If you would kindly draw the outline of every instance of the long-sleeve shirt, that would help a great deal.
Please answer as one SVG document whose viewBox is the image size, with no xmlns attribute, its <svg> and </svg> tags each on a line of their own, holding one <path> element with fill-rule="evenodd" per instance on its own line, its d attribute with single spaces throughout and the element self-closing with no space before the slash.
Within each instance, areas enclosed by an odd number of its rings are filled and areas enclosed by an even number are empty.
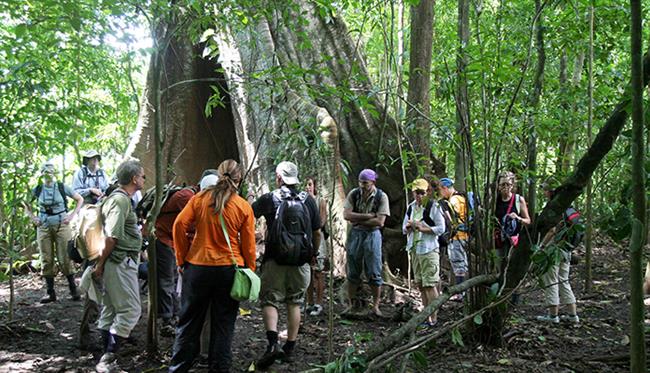
<svg viewBox="0 0 650 373">
<path fill-rule="evenodd" d="M 193 189 L 189 188 L 183 188 L 172 195 L 161 208 L 155 224 L 156 226 L 156 238 L 168 247 L 173 247 L 173 225 L 178 215 L 195 193 Z M 191 228 L 190 236 L 194 235 Z"/>
<path fill-rule="evenodd" d="M 102 169 L 98 168 L 95 172 L 91 172 L 86 166 L 82 166 L 79 170 L 77 170 L 73 178 L 72 189 L 83 197 L 85 203 L 97 203 L 97 198 L 90 191 L 91 188 L 96 188 L 103 192 L 105 192 L 108 186 L 108 182 L 107 177 Z"/>
<path fill-rule="evenodd" d="M 417 205 L 416 202 L 412 202 L 407 209 L 402 225 L 403 233 L 407 235 L 407 248 L 415 250 L 416 254 L 426 254 L 439 249 L 438 236 L 445 232 L 445 223 L 441 209 L 438 203 L 434 201 L 429 211 L 429 219 L 435 223 L 434 227 L 426 223 L 423 215 L 426 209 L 424 205 Z M 409 220 L 418 221 L 432 229 L 432 232 L 420 232 L 413 229 L 407 230 L 406 225 Z"/>
<path fill-rule="evenodd" d="M 212 199 L 212 191 L 208 190 L 193 196 L 175 220 L 173 231 L 174 247 L 178 267 L 187 262 L 197 265 L 216 266 L 225 266 L 232 265 L 232 255 L 222 230 L 219 215 L 215 214 Z M 238 195 L 232 195 L 226 203 L 222 212 L 236 262 L 240 266 L 246 266 L 254 271 L 256 266 L 256 256 L 254 218 L 253 211 L 249 203 Z M 186 234 L 193 224 L 196 231 L 191 243 Z"/>
</svg>

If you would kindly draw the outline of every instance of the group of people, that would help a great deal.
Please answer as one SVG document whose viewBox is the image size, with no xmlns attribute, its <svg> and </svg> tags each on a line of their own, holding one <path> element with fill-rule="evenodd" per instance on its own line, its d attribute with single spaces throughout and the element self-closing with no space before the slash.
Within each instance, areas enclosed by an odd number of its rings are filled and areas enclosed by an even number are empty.
<svg viewBox="0 0 650 373">
<path fill-rule="evenodd" d="M 250 193 L 245 200 L 239 194 L 243 176 L 241 167 L 235 160 L 225 160 L 214 170 L 205 170 L 197 185 L 177 190 L 164 203 L 156 223 L 156 257 L 158 269 L 158 314 L 162 319 L 162 332 L 175 336 L 169 372 L 188 372 L 202 348 L 202 331 L 209 325 L 208 359 L 210 372 L 229 372 L 232 365 L 231 347 L 239 304 L 230 294 L 237 266 L 256 270 L 255 220 L 264 217 L 266 223 L 265 248 L 262 260 L 260 301 L 267 342 L 266 349 L 255 365 L 262 370 L 278 361 L 293 362 L 305 296 L 309 302 L 307 312 L 316 316 L 323 311 L 324 272 L 330 258 L 325 240 L 328 203 L 318 194 L 316 178 L 306 178 L 306 191 L 300 190 L 297 165 L 287 161 L 280 162 L 275 169 L 276 189 L 257 198 Z M 97 326 L 102 336 L 103 354 L 97 366 L 97 371 L 109 371 L 115 368 L 120 347 L 136 325 L 141 315 L 140 292 L 137 273 L 142 243 L 142 234 L 133 197 L 144 185 L 146 177 L 142 165 L 136 161 L 126 161 L 116 169 L 117 188 L 106 196 L 109 181 L 99 166 L 101 156 L 94 151 L 84 155 L 82 168 L 75 174 L 72 189 L 57 182 L 55 166 L 47 162 L 41 169 L 42 183 L 31 192 L 39 207 L 38 216 L 26 209 L 38 228 L 37 233 L 47 291 L 42 303 L 55 302 L 54 279 L 54 256 L 68 281 L 72 298 L 80 299 L 65 248 L 70 237 L 69 223 L 83 203 L 99 204 L 105 246 L 94 263 L 93 277 L 103 283 L 102 307 Z M 415 278 L 425 307 L 440 295 L 440 252 L 445 249 L 457 284 L 464 281 L 468 273 L 468 244 L 470 236 L 470 201 L 467 195 L 456 191 L 453 180 L 446 177 L 431 183 L 421 178 L 411 182 L 413 202 L 409 204 L 402 224 Z M 343 208 L 343 218 L 351 224 L 346 243 L 346 285 L 348 304 L 345 312 L 361 308 L 357 293 L 365 275 L 372 294 L 372 313 L 381 317 L 382 255 L 382 228 L 390 215 L 389 196 L 377 186 L 378 175 L 373 169 L 363 169 L 358 176 L 358 185 L 347 194 Z M 504 257 L 517 245 L 516 232 L 531 222 L 524 198 L 513 192 L 515 175 L 508 172 L 499 175 L 497 182 L 499 194 L 494 215 L 496 219 L 495 242 L 499 256 Z M 558 322 L 558 304 L 569 304 L 570 321 L 578 322 L 574 298 L 568 280 L 569 264 L 564 261 L 551 269 L 546 277 L 549 315 L 539 319 Z M 279 314 L 282 306 L 286 307 L 287 335 L 285 343 L 281 345 L 278 330 Z M 423 326 L 430 328 L 438 322 L 434 312 Z M 74 210 L 68 214 L 66 196 L 77 202 Z M 546 245 L 562 237 L 557 235 L 546 238 Z M 463 294 L 457 294 L 454 300 L 462 300 Z M 179 281 L 180 300 L 176 290 Z"/>
</svg>

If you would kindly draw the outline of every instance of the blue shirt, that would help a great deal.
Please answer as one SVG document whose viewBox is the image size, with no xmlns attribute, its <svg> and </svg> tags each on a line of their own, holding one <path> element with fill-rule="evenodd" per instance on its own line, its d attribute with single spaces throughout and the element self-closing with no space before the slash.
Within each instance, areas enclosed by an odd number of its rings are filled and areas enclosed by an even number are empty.
<svg viewBox="0 0 650 373">
<path fill-rule="evenodd" d="M 105 172 L 99 167 L 95 172 L 91 172 L 86 166 L 82 166 L 79 170 L 77 170 L 73 178 L 73 182 L 72 186 L 73 190 L 81 195 L 84 199 L 84 203 L 93 204 L 97 202 L 97 197 L 89 191 L 92 188 L 98 188 L 102 193 L 106 191 L 108 184 Z"/>
<path fill-rule="evenodd" d="M 60 224 L 61 222 L 67 215 L 64 198 L 59 191 L 58 182 L 54 182 L 49 186 L 45 184 L 42 185 L 40 194 L 37 196 L 39 209 L 39 219 L 44 226 L 51 226 Z M 74 193 L 70 187 L 64 184 L 64 193 L 71 199 Z"/>
</svg>

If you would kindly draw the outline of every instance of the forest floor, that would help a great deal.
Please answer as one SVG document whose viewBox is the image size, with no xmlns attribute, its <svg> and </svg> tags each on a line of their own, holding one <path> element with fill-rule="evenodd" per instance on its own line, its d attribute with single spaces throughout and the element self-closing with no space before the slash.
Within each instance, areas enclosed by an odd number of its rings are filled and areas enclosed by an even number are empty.
<svg viewBox="0 0 650 373">
<path fill-rule="evenodd" d="M 522 288 L 522 301 L 514 310 L 505 327 L 505 347 L 496 348 L 471 342 L 471 336 L 464 336 L 464 347 L 453 343 L 449 334 L 425 346 L 417 359 L 410 359 L 406 372 L 485 372 L 519 371 L 538 372 L 607 372 L 628 371 L 629 282 L 627 249 L 602 238 L 595 247 L 593 272 L 594 280 L 593 292 L 586 294 L 580 279 L 584 268 L 584 259 L 572 269 L 572 285 L 577 298 L 581 323 L 576 326 L 564 323 L 558 325 L 539 323 L 534 316 L 544 314 L 543 295 L 534 280 Z M 9 293 L 9 283 L 0 283 L 0 321 L 0 343 L 0 372 L 91 372 L 102 353 L 78 350 L 76 342 L 82 303 L 68 300 L 64 278 L 57 278 L 57 290 L 60 300 L 46 306 L 37 302 L 44 292 L 41 280 L 35 273 L 16 277 L 16 304 L 14 321 L 7 324 Z M 333 340 L 334 357 L 340 356 L 350 346 L 361 349 L 389 334 L 403 323 L 391 320 L 345 320 L 338 315 L 343 305 L 334 303 Z M 270 368 L 270 372 L 298 372 L 314 368 L 328 361 L 328 319 L 326 315 L 319 317 L 308 317 L 301 328 L 296 354 L 296 362 L 290 365 L 277 363 Z M 265 351 L 265 339 L 260 308 L 255 304 L 242 304 L 242 315 L 237 320 L 233 346 L 234 372 L 252 371 L 251 364 Z M 160 354 L 155 356 L 145 353 L 146 307 L 144 303 L 143 316 L 134 332 L 136 344 L 127 344 L 120 353 L 119 364 L 127 372 L 154 372 L 167 370 L 173 338 L 160 337 Z M 431 332 L 462 316 L 463 307 L 460 303 L 448 302 L 439 313 L 439 324 Z M 381 308 L 386 315 L 394 315 L 400 307 L 385 303 Z M 193 371 L 207 371 L 206 366 L 200 362 Z M 396 368 L 401 367 L 401 361 L 397 360 Z M 281 309 L 281 321 L 286 313 Z"/>
</svg>

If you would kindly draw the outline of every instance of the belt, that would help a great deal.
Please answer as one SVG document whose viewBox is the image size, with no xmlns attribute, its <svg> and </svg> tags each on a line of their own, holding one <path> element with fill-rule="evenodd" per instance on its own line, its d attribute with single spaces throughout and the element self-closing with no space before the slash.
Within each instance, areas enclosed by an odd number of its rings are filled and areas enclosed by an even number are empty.
<svg viewBox="0 0 650 373">
<path fill-rule="evenodd" d="M 45 211 L 40 211 L 41 214 L 44 214 L 50 216 L 57 216 L 66 212 L 65 210 L 57 213 L 48 213 Z"/>
</svg>

